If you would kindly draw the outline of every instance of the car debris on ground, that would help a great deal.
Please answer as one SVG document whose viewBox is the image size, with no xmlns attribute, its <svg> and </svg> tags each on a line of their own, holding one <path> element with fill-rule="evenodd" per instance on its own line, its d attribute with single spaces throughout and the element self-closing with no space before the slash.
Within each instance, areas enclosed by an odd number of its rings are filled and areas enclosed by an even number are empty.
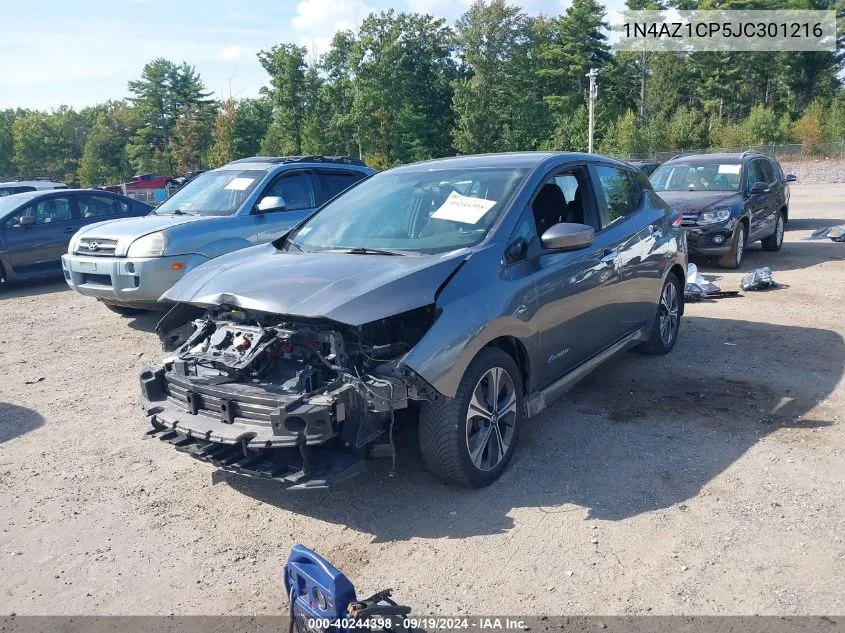
<svg viewBox="0 0 845 633">
<path fill-rule="evenodd" d="M 845 226 L 840 225 L 831 227 L 826 231 L 825 236 L 834 242 L 845 242 Z"/>
<path fill-rule="evenodd" d="M 762 267 L 757 269 L 750 273 L 744 276 L 741 282 L 741 288 L 746 291 L 754 291 L 779 288 L 780 286 L 774 279 L 770 268 L 766 267 Z"/>
<path fill-rule="evenodd" d="M 685 288 L 685 300 L 694 302 L 706 299 L 710 299 L 732 297 L 740 296 L 738 291 L 722 291 L 720 287 L 714 283 L 706 279 L 699 273 L 696 265 L 691 263 L 687 267 L 687 282 Z"/>
</svg>

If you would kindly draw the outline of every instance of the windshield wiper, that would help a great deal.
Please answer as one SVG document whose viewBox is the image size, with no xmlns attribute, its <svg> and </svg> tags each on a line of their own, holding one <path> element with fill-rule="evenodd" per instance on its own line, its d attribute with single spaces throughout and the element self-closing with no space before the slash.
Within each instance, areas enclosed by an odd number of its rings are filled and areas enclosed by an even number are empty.
<svg viewBox="0 0 845 633">
<path fill-rule="evenodd" d="M 398 251 L 379 249 L 364 247 L 355 247 L 350 249 L 341 251 L 350 254 L 366 254 L 397 256 L 405 256 L 406 253 Z"/>
</svg>

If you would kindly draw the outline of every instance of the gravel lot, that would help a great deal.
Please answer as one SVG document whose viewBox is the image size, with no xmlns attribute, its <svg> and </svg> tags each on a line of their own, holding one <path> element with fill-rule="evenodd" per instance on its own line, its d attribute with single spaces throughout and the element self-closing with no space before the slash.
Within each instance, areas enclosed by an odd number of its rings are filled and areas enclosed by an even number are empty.
<svg viewBox="0 0 845 633">
<path fill-rule="evenodd" d="M 363 593 L 393 586 L 396 597 L 419 613 L 576 614 L 829 614 L 845 612 L 845 426 L 845 343 L 845 244 L 807 240 L 813 230 L 845 221 L 845 185 L 794 186 L 786 243 L 779 254 L 762 253 L 758 244 L 749 250 L 743 271 L 768 264 L 787 288 L 688 306 L 676 352 L 662 359 L 626 354 L 598 371 L 530 424 L 511 467 L 499 482 L 482 491 L 455 490 L 435 482 L 425 471 L 411 437 L 400 448 L 399 477 L 390 479 L 384 464 L 341 488 L 326 492 L 288 493 L 279 485 L 223 475 L 155 440 L 142 440 L 145 422 L 136 400 L 138 370 L 161 356 L 152 316 L 125 319 L 66 289 L 62 281 L 5 288 L 0 299 L 0 614 L 271 614 L 284 612 L 280 570 L 290 546 L 298 541 L 314 547 L 347 573 Z M 706 266 L 702 270 L 726 289 L 738 289 L 741 275 Z"/>
<path fill-rule="evenodd" d="M 781 165 L 785 173 L 795 174 L 799 183 L 804 185 L 826 183 L 845 183 L 845 159 L 805 159 L 800 161 L 790 162 L 781 161 Z"/>
</svg>

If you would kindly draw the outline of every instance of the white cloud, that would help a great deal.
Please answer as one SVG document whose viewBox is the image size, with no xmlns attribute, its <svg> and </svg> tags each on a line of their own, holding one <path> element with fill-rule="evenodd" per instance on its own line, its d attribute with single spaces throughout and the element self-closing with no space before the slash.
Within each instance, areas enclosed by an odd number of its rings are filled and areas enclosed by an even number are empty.
<svg viewBox="0 0 845 633">
<path fill-rule="evenodd" d="M 240 46 L 233 45 L 229 45 L 222 49 L 221 54 L 220 52 L 221 58 L 225 61 L 231 61 L 238 60 L 242 54 L 242 50 Z"/>
<path fill-rule="evenodd" d="M 358 24 L 369 14 L 377 10 L 373 7 L 368 5 L 362 0 L 300 0 L 296 7 L 296 14 L 292 20 L 292 26 L 299 36 L 300 43 L 308 48 L 314 56 L 318 56 L 327 52 L 332 38 L 337 31 L 344 30 L 355 30 Z"/>
</svg>

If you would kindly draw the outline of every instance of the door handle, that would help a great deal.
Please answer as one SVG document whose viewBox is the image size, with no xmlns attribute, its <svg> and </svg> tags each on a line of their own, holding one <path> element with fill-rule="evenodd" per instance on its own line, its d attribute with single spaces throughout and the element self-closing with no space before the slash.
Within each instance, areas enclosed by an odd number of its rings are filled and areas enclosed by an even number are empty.
<svg viewBox="0 0 845 633">
<path fill-rule="evenodd" d="M 80 228 L 81 227 L 69 227 L 65 229 L 64 228 L 64 233 L 69 234 L 77 232 Z"/>
</svg>

